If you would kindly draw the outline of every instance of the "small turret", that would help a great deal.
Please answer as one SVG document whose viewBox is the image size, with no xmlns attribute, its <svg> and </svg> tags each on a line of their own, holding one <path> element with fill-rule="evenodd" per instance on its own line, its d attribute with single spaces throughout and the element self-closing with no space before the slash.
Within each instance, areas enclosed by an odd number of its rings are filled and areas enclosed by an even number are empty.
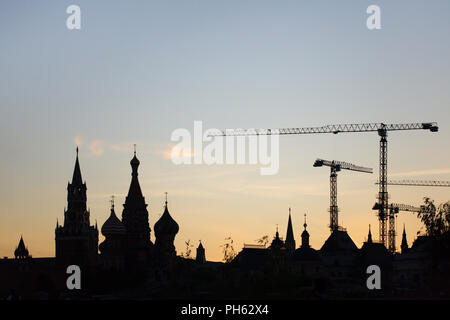
<svg viewBox="0 0 450 320">
<path fill-rule="evenodd" d="M 301 236 L 302 238 L 302 243 L 301 247 L 303 248 L 310 247 L 309 242 L 309 234 L 307 230 L 306 229 L 307 225 L 306 220 L 306 212 L 304 215 L 304 231 L 303 231 Z"/>
</svg>

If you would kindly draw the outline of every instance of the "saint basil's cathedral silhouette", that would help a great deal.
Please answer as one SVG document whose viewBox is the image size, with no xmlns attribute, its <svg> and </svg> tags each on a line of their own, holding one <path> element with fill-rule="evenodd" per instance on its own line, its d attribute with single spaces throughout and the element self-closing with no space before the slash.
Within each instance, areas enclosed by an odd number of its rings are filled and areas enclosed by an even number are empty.
<svg viewBox="0 0 450 320">
<path fill-rule="evenodd" d="M 11 261 L 2 261 L 3 275 L 9 272 L 10 281 L 4 281 L 3 286 L 9 282 L 11 288 L 17 287 L 22 291 L 28 292 L 27 275 L 31 278 L 30 282 L 36 284 L 38 288 L 47 292 L 52 290 L 60 292 L 65 290 L 67 274 L 66 270 L 68 266 L 73 265 L 79 266 L 82 273 L 82 288 L 97 289 L 112 281 L 119 282 L 122 275 L 122 283 L 137 281 L 146 276 L 146 271 L 151 270 L 157 275 L 169 270 L 176 256 L 174 241 L 175 237 L 179 230 L 179 226 L 169 213 L 166 192 L 166 198 L 164 212 L 154 226 L 156 240 L 154 245 L 150 237 L 151 229 L 149 223 L 149 216 L 145 199 L 142 193 L 138 178 L 138 168 L 140 164 L 135 151 L 130 163 L 132 171 L 130 187 L 123 206 L 122 221 L 116 216 L 114 200 L 111 201 L 110 215 L 100 229 L 105 239 L 99 246 L 99 232 L 97 224 L 91 226 L 90 217 L 90 212 L 87 206 L 87 187 L 82 178 L 77 146 L 75 165 L 72 178 L 67 187 L 67 207 L 64 212 L 64 221 L 61 226 L 57 220 L 55 231 L 55 258 L 31 258 L 22 237 L 15 252 L 16 259 Z M 16 276 L 23 279 L 22 283 L 13 283 L 17 272 L 22 272 Z M 20 262 L 19 268 L 13 268 L 14 262 Z M 37 281 L 35 275 L 39 274 Z"/>
</svg>

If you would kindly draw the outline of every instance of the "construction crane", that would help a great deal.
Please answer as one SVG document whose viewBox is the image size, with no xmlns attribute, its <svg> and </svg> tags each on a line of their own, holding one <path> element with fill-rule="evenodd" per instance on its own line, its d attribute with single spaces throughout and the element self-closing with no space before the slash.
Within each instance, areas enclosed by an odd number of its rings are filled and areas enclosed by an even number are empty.
<svg viewBox="0 0 450 320">
<path fill-rule="evenodd" d="M 415 186 L 440 187 L 450 187 L 450 181 L 436 181 L 430 180 L 426 181 L 420 180 L 388 180 L 387 183 L 388 185 Z M 396 234 L 395 227 L 396 229 L 395 222 L 395 216 L 390 209 L 389 220 L 389 227 L 388 236 L 389 250 L 394 253 L 396 248 L 395 241 Z M 401 209 L 405 209 L 399 211 L 411 211 L 418 212 L 420 211 L 408 210 L 407 206 L 403 205 L 399 205 Z M 421 210 L 415 207 L 409 207 L 418 210 Z M 374 184 L 380 184 L 379 181 Z"/>
<path fill-rule="evenodd" d="M 334 160 L 330 161 L 321 159 L 317 159 L 312 166 L 319 167 L 326 166 L 330 167 L 330 210 L 329 208 L 330 216 L 330 229 L 332 232 L 339 229 L 338 222 L 338 216 L 337 193 L 337 172 L 344 170 L 348 170 L 369 173 L 373 173 L 373 169 L 355 165 L 350 163 L 339 161 Z"/>
<path fill-rule="evenodd" d="M 422 180 L 388 180 L 387 183 L 388 185 L 392 185 L 413 186 L 420 186 L 439 187 L 450 187 L 450 181 L 442 181 L 426 180 L 428 181 Z M 374 183 L 379 185 L 379 182 Z"/>
<path fill-rule="evenodd" d="M 317 127 L 289 128 L 267 129 L 235 129 L 217 130 L 216 132 L 210 131 L 209 136 L 241 136 L 264 135 L 310 134 L 329 133 L 337 134 L 340 133 L 377 132 L 380 137 L 379 170 L 379 179 L 380 183 L 379 188 L 378 201 L 373 209 L 378 211 L 379 227 L 379 237 L 381 242 L 386 245 L 387 234 L 386 229 L 386 224 L 388 213 L 387 171 L 387 131 L 394 131 L 417 130 L 428 130 L 432 132 L 438 132 L 438 127 L 436 122 L 425 122 L 423 123 L 389 124 L 381 123 L 349 124 L 328 125 Z"/>
<path fill-rule="evenodd" d="M 388 250 L 392 253 L 395 253 L 396 249 L 396 236 L 395 225 L 396 213 L 397 215 L 400 211 L 413 212 L 420 212 L 423 210 L 420 208 L 409 205 L 393 203 L 392 202 L 389 206 L 389 246 Z"/>
<path fill-rule="evenodd" d="M 411 212 L 419 212 L 423 211 L 422 208 L 409 205 L 393 203 L 390 204 L 390 209 L 393 210 L 393 213 L 396 214 L 400 212 L 400 211 Z"/>
</svg>

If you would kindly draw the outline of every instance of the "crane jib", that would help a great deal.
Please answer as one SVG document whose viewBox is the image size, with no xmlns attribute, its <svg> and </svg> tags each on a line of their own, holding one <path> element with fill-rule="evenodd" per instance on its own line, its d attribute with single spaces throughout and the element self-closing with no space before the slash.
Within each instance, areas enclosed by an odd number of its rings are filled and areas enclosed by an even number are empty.
<svg viewBox="0 0 450 320">
<path fill-rule="evenodd" d="M 217 132 L 210 133 L 209 136 L 238 136 L 261 135 L 276 135 L 299 134 L 307 134 L 330 133 L 336 134 L 340 133 L 363 132 L 377 132 L 381 135 L 388 131 L 415 130 L 429 130 L 432 132 L 438 132 L 438 127 L 436 122 L 425 122 L 423 123 L 388 124 L 380 123 L 350 124 L 327 125 L 318 127 L 288 128 L 262 129 L 251 128 L 249 129 L 235 129 L 217 130 Z"/>
</svg>

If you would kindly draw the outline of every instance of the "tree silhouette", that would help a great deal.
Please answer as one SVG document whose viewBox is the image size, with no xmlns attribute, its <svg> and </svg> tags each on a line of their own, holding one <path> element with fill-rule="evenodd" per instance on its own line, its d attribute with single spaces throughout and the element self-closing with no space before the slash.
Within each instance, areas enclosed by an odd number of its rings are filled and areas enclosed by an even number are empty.
<svg viewBox="0 0 450 320">
<path fill-rule="evenodd" d="M 263 245 L 265 248 L 268 243 L 269 243 L 269 239 L 268 235 L 265 235 L 259 239 L 256 240 L 257 243 Z"/>
<path fill-rule="evenodd" d="M 185 254 L 181 253 L 181 257 L 183 257 L 187 259 L 191 259 L 191 255 L 192 251 L 191 248 L 194 246 L 190 243 L 190 239 L 186 241 L 185 240 L 186 249 Z"/>
<path fill-rule="evenodd" d="M 233 241 L 231 237 L 224 238 L 226 242 L 222 245 L 221 246 L 223 250 L 223 254 L 224 254 L 223 260 L 225 263 L 229 263 L 235 258 L 236 254 L 235 250 L 234 249 Z"/>
<path fill-rule="evenodd" d="M 418 218 L 420 218 L 426 229 L 426 234 L 430 236 L 435 236 L 440 235 L 450 230 L 450 203 L 448 200 L 446 203 L 440 204 L 437 208 L 434 202 L 435 201 L 425 196 L 424 201 L 424 205 L 421 206 L 421 210 L 418 214 Z"/>
</svg>

